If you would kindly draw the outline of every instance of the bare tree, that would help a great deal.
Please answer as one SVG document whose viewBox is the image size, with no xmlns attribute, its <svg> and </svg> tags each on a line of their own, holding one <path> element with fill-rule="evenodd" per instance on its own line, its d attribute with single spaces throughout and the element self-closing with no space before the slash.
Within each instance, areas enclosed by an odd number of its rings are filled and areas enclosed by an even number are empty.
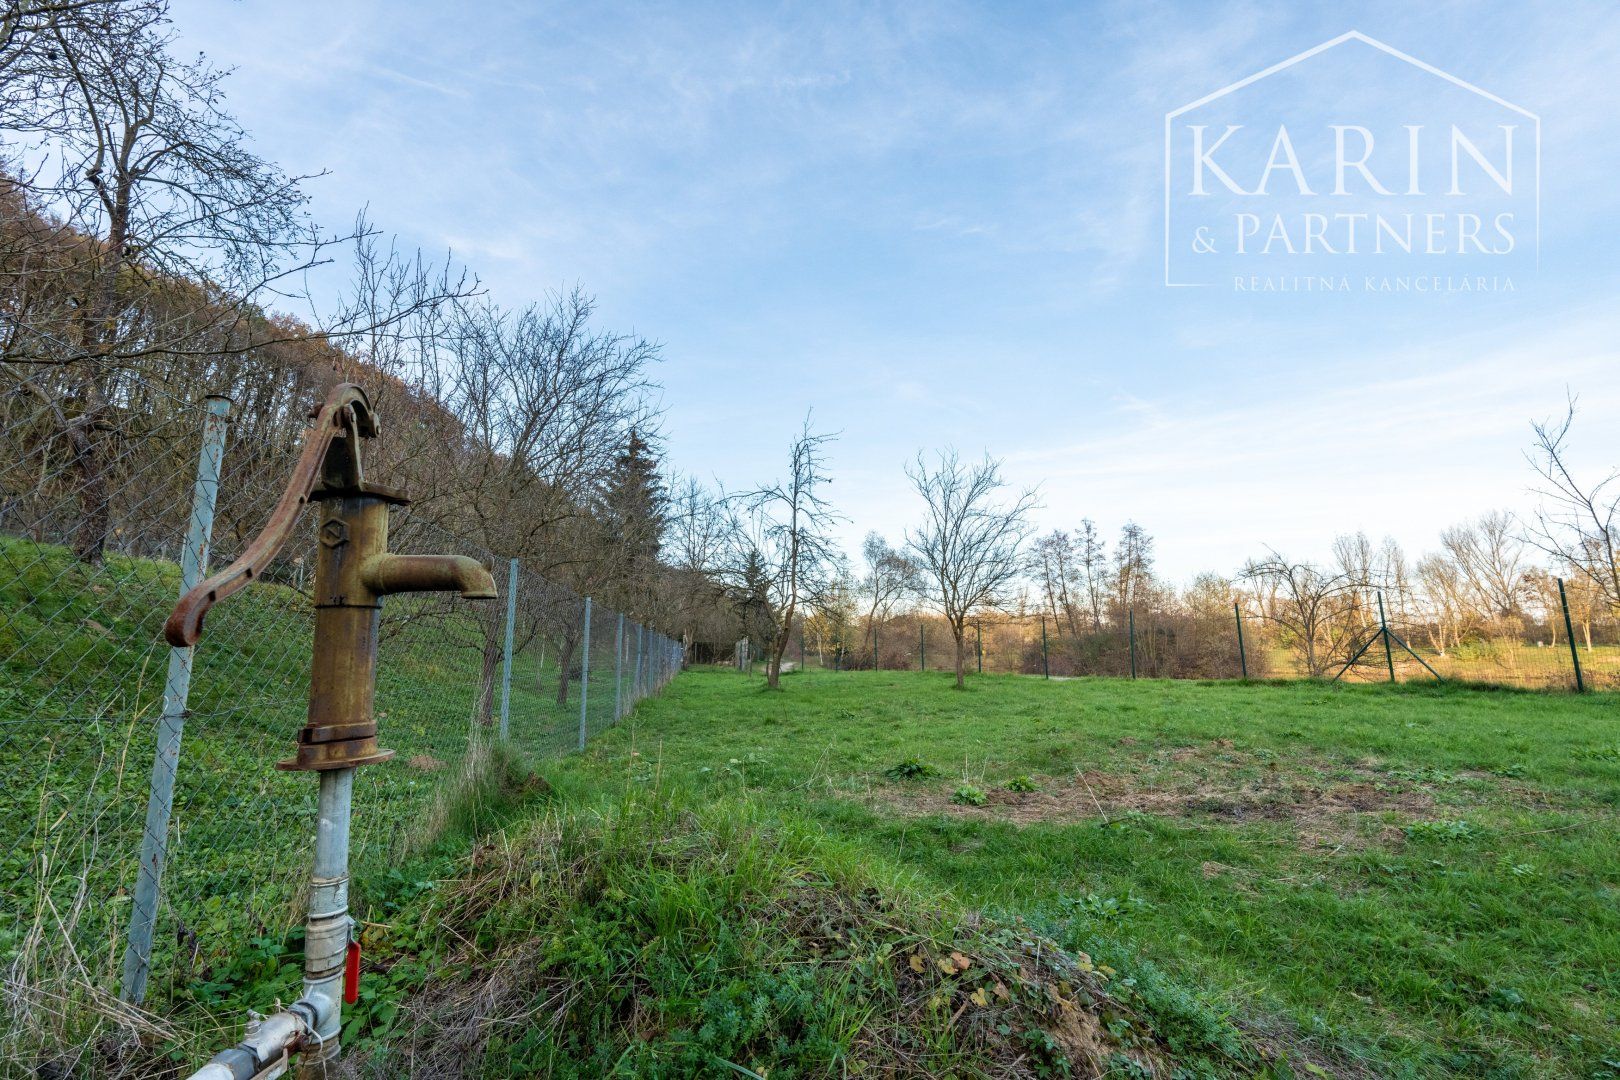
<svg viewBox="0 0 1620 1080">
<path fill-rule="evenodd" d="M 1248 562 L 1240 576 L 1260 586 L 1260 615 L 1283 630 L 1284 641 L 1301 659 L 1310 677 L 1321 677 L 1332 664 L 1348 656 L 1361 629 L 1353 615 L 1359 593 L 1367 587 L 1367 581 L 1353 572 L 1325 570 L 1310 563 L 1290 561 L 1273 550 L 1265 559 Z"/>
<path fill-rule="evenodd" d="M 1079 633 L 1077 609 L 1071 590 L 1079 571 L 1076 545 L 1073 537 L 1067 531 L 1055 530 L 1036 540 L 1030 558 L 1031 569 L 1041 589 L 1045 609 L 1051 616 L 1055 626 L 1066 626 L 1071 635 Z"/>
<path fill-rule="evenodd" d="M 888 619 L 897 603 L 918 591 L 920 583 L 917 564 L 907 555 L 895 549 L 877 532 L 869 532 L 864 539 L 862 552 L 866 565 L 866 574 L 862 582 L 863 595 L 869 601 L 862 645 L 870 639 L 873 668 L 878 667 L 877 642 L 877 628 L 879 621 Z"/>
<path fill-rule="evenodd" d="M 1525 589 L 1524 543 L 1519 537 L 1515 519 L 1509 512 L 1488 512 L 1473 521 L 1455 525 L 1442 531 L 1441 544 L 1463 577 L 1471 599 L 1480 615 L 1493 623 L 1521 616 Z"/>
<path fill-rule="evenodd" d="M 1106 605 L 1107 554 L 1106 545 L 1093 521 L 1085 517 L 1076 533 L 1076 554 L 1082 580 L 1086 603 L 1093 630 L 1101 629 Z"/>
<path fill-rule="evenodd" d="M 1151 588 L 1153 581 L 1153 540 L 1143 527 L 1134 522 L 1127 522 L 1123 527 L 1114 551 L 1114 598 L 1118 617 L 1123 619 L 1140 594 Z"/>
<path fill-rule="evenodd" d="M 1418 561 L 1417 572 L 1428 611 L 1427 632 L 1431 644 L 1443 658 L 1449 648 L 1458 644 L 1469 625 L 1470 611 L 1468 587 L 1456 565 L 1444 555 L 1430 554 Z"/>
<path fill-rule="evenodd" d="M 826 471 L 826 448 L 837 436 L 813 431 L 808 414 L 790 449 L 787 479 L 737 496 L 737 501 L 747 517 L 736 531 L 741 558 L 734 565 L 763 577 L 747 585 L 750 596 L 763 590 L 771 627 L 766 684 L 772 689 L 779 688 L 782 659 L 790 640 L 801 603 L 814 597 L 837 562 L 837 553 L 828 531 L 839 519 L 820 492 L 831 481 Z"/>
<path fill-rule="evenodd" d="M 1532 424 L 1535 438 L 1529 459 L 1545 484 L 1536 490 L 1542 501 L 1530 530 L 1530 542 L 1568 568 L 1593 588 L 1611 612 L 1620 613 L 1620 485 L 1620 470 L 1612 470 L 1591 484 L 1578 480 L 1568 462 L 1568 440 L 1577 410 L 1572 398 L 1563 419 Z"/>
<path fill-rule="evenodd" d="M 35 396 L 53 416 L 79 477 L 80 521 L 73 547 L 84 561 L 99 562 L 108 539 L 113 490 L 111 437 L 126 406 L 118 376 L 125 369 L 198 367 L 293 341 L 324 341 L 397 321 L 401 314 L 345 304 L 316 327 L 266 311 L 309 296 L 299 288 L 303 273 L 329 262 L 333 248 L 370 235 L 362 221 L 354 233 L 331 236 L 310 222 L 303 182 L 252 152 L 245 132 L 223 106 L 223 73 L 203 60 L 181 61 L 171 51 L 174 35 L 163 0 L 11 4 L 0 24 L 0 117 L 14 153 L 36 165 L 5 180 L 29 227 L 9 230 L 0 245 L 1 369 L 12 389 Z M 438 303 L 448 296 L 428 290 L 419 299 Z M 40 367 L 55 373 L 49 379 L 33 377 Z"/>
<path fill-rule="evenodd" d="M 1029 514 L 1039 505 L 1034 489 L 1026 489 L 1007 502 L 998 501 L 997 493 L 1006 486 L 1000 475 L 1000 463 L 987 455 L 979 464 L 964 464 L 954 448 L 939 452 L 932 467 L 922 454 L 905 471 L 925 503 L 925 518 L 920 527 L 907 533 L 907 544 L 925 574 L 930 577 L 954 640 L 956 688 L 964 688 L 966 622 L 972 614 L 1001 605 L 1023 567 L 1022 548 L 1030 533 Z"/>
</svg>

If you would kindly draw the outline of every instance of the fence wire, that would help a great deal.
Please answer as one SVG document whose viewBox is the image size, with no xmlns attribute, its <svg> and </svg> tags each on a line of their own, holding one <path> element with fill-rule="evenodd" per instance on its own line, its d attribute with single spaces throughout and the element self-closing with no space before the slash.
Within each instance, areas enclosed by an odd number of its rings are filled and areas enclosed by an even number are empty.
<svg viewBox="0 0 1620 1080">
<path fill-rule="evenodd" d="M 316 813 L 316 787 L 307 775 L 276 770 L 306 718 L 312 632 L 313 518 L 250 588 L 215 609 L 195 650 L 177 758 L 158 758 L 169 653 L 161 628 L 181 589 L 179 559 L 191 525 L 205 405 L 132 381 L 125 386 L 120 421 L 104 442 L 103 489 L 84 483 L 57 421 L 19 393 L 0 406 L 0 771 L 0 1063 L 48 1062 L 63 1075 L 94 1071 L 96 1018 L 118 1011 L 117 996 L 209 1008 L 228 1003 L 222 972 L 245 943 L 299 927 Z M 555 755 L 578 748 L 668 681 L 681 662 L 676 644 L 647 627 L 596 605 L 585 636 L 586 599 L 404 510 L 394 511 L 390 547 L 397 552 L 468 554 L 493 570 L 500 598 L 475 605 L 436 594 L 389 597 L 381 618 L 376 704 L 381 740 L 397 757 L 357 773 L 352 853 L 357 883 L 436 830 L 442 792 L 465 774 L 469 757 L 500 739 L 527 756 Z M 209 566 L 224 567 L 257 535 L 289 475 L 298 440 L 261 423 L 231 425 L 222 451 Z M 159 884 L 150 949 L 128 956 L 141 874 Z M 172 777 L 172 808 L 161 838 L 146 834 L 151 791 Z M 105 551 L 99 561 L 83 558 L 87 508 L 106 506 Z M 514 633 L 505 633 L 510 595 Z"/>
<path fill-rule="evenodd" d="M 1074 624 L 1055 616 L 994 613 L 967 620 L 963 637 L 964 670 L 970 673 L 1016 674 L 1060 678 L 1085 677 L 1195 679 L 1317 678 L 1355 682 L 1445 681 L 1547 690 L 1620 689 L 1620 627 L 1612 621 L 1572 619 L 1566 627 L 1560 606 L 1524 617 L 1474 627 L 1465 633 L 1444 629 L 1404 610 L 1380 624 L 1376 614 L 1325 628 L 1309 651 L 1299 635 L 1244 608 L 1192 614 L 1149 607 L 1125 609 L 1093 623 Z M 802 627 L 786 657 L 806 666 L 842 670 L 955 670 L 956 639 L 948 622 L 934 614 L 907 613 L 847 628 L 841 636 L 819 635 Z M 720 657 L 725 647 L 712 645 L 708 650 Z"/>
</svg>

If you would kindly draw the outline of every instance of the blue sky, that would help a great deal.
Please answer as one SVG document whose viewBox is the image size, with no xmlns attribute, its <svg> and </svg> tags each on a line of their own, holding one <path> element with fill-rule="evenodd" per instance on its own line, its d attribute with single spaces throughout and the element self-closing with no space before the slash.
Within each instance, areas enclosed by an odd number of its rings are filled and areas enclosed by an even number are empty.
<svg viewBox="0 0 1620 1080">
<path fill-rule="evenodd" d="M 360 205 L 404 242 L 465 259 L 498 299 L 514 304 L 578 281 L 598 297 L 603 324 L 660 340 L 669 455 L 676 467 L 737 486 L 774 476 L 804 411 L 843 435 L 834 448 L 834 495 L 852 544 L 870 527 L 895 537 L 918 512 L 901 467 L 917 450 L 947 444 L 1004 458 L 1011 480 L 1043 486 L 1042 525 L 1066 527 L 1089 515 L 1110 534 L 1132 518 L 1156 535 L 1162 569 L 1178 580 L 1206 568 L 1228 573 L 1267 546 L 1321 558 L 1337 531 L 1396 536 L 1415 557 L 1446 524 L 1491 508 L 1526 508 L 1528 421 L 1561 410 L 1567 388 L 1581 394 L 1576 461 L 1594 473 L 1620 459 L 1620 325 L 1615 225 L 1620 222 L 1620 13 L 1605 3 L 905 5 L 478 5 L 451 16 L 443 4 L 185 0 L 175 5 L 181 43 L 235 68 L 229 101 L 264 153 L 296 171 L 331 170 L 312 186 L 317 217 L 341 227 Z M 1540 266 L 1517 275 L 1513 293 L 1294 295 L 1164 287 L 1164 114 L 1348 30 L 1358 30 L 1533 112 L 1542 119 Z M 1355 49 L 1260 91 L 1253 108 L 1355 108 L 1387 124 L 1410 102 L 1450 107 Z"/>
</svg>

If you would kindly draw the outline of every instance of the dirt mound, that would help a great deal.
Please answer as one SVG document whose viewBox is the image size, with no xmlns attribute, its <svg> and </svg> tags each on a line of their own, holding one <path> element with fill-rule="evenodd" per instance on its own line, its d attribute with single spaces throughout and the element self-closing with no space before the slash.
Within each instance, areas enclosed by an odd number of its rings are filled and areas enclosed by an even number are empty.
<svg viewBox="0 0 1620 1080">
<path fill-rule="evenodd" d="M 404 1003 L 401 1022 L 387 1044 L 347 1056 L 344 1068 L 352 1076 L 601 1075 L 609 1071 L 672 1076 L 853 1074 L 877 1077 L 1172 1076 L 1172 1054 L 1118 973 L 1023 926 L 952 914 L 818 859 L 814 843 L 756 826 L 746 827 L 640 810 L 640 822 L 555 818 L 508 844 L 478 852 L 463 879 L 447 887 L 420 919 L 458 947 Z M 1222 1048 L 1199 1060 L 1221 1064 L 1220 1075 L 1252 1075 L 1270 1053 L 1257 1046 L 1241 1060 Z"/>
</svg>

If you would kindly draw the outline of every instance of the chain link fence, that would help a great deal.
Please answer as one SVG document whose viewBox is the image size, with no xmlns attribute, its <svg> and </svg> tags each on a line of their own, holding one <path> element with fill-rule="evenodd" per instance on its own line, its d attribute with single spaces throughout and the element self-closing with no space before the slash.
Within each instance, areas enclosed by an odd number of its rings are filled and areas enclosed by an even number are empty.
<svg viewBox="0 0 1620 1080">
<path fill-rule="evenodd" d="M 299 926 L 316 814 L 316 786 L 307 775 L 276 770 L 306 717 L 312 631 L 313 520 L 249 589 L 215 609 L 199 646 L 170 653 L 161 628 L 181 589 L 188 537 L 196 570 L 231 562 L 259 532 L 298 451 L 297 424 L 224 423 L 225 402 L 185 400 L 132 380 L 120 392 L 117 424 L 101 439 L 103 488 L 86 485 L 51 395 L 14 394 L 0 408 L 0 776 L 0 1070 L 56 1047 L 58 1074 L 94 1073 L 95 1040 L 106 1016 L 135 1017 L 134 1002 L 185 999 L 208 1007 L 214 971 L 245 943 Z M 683 660 L 671 639 L 413 515 L 407 506 L 392 515 L 393 551 L 471 555 L 494 572 L 499 599 L 475 604 L 431 594 L 390 597 L 383 606 L 376 701 L 383 745 L 397 752 L 394 761 L 358 773 L 352 846 L 357 881 L 436 833 L 447 789 L 467 773 L 479 751 L 500 742 L 536 758 L 578 749 L 670 679 Z M 105 551 L 99 560 L 80 558 L 88 503 L 106 506 Z M 148 1014 L 140 1022 L 162 1033 L 162 1019 Z"/>
</svg>

